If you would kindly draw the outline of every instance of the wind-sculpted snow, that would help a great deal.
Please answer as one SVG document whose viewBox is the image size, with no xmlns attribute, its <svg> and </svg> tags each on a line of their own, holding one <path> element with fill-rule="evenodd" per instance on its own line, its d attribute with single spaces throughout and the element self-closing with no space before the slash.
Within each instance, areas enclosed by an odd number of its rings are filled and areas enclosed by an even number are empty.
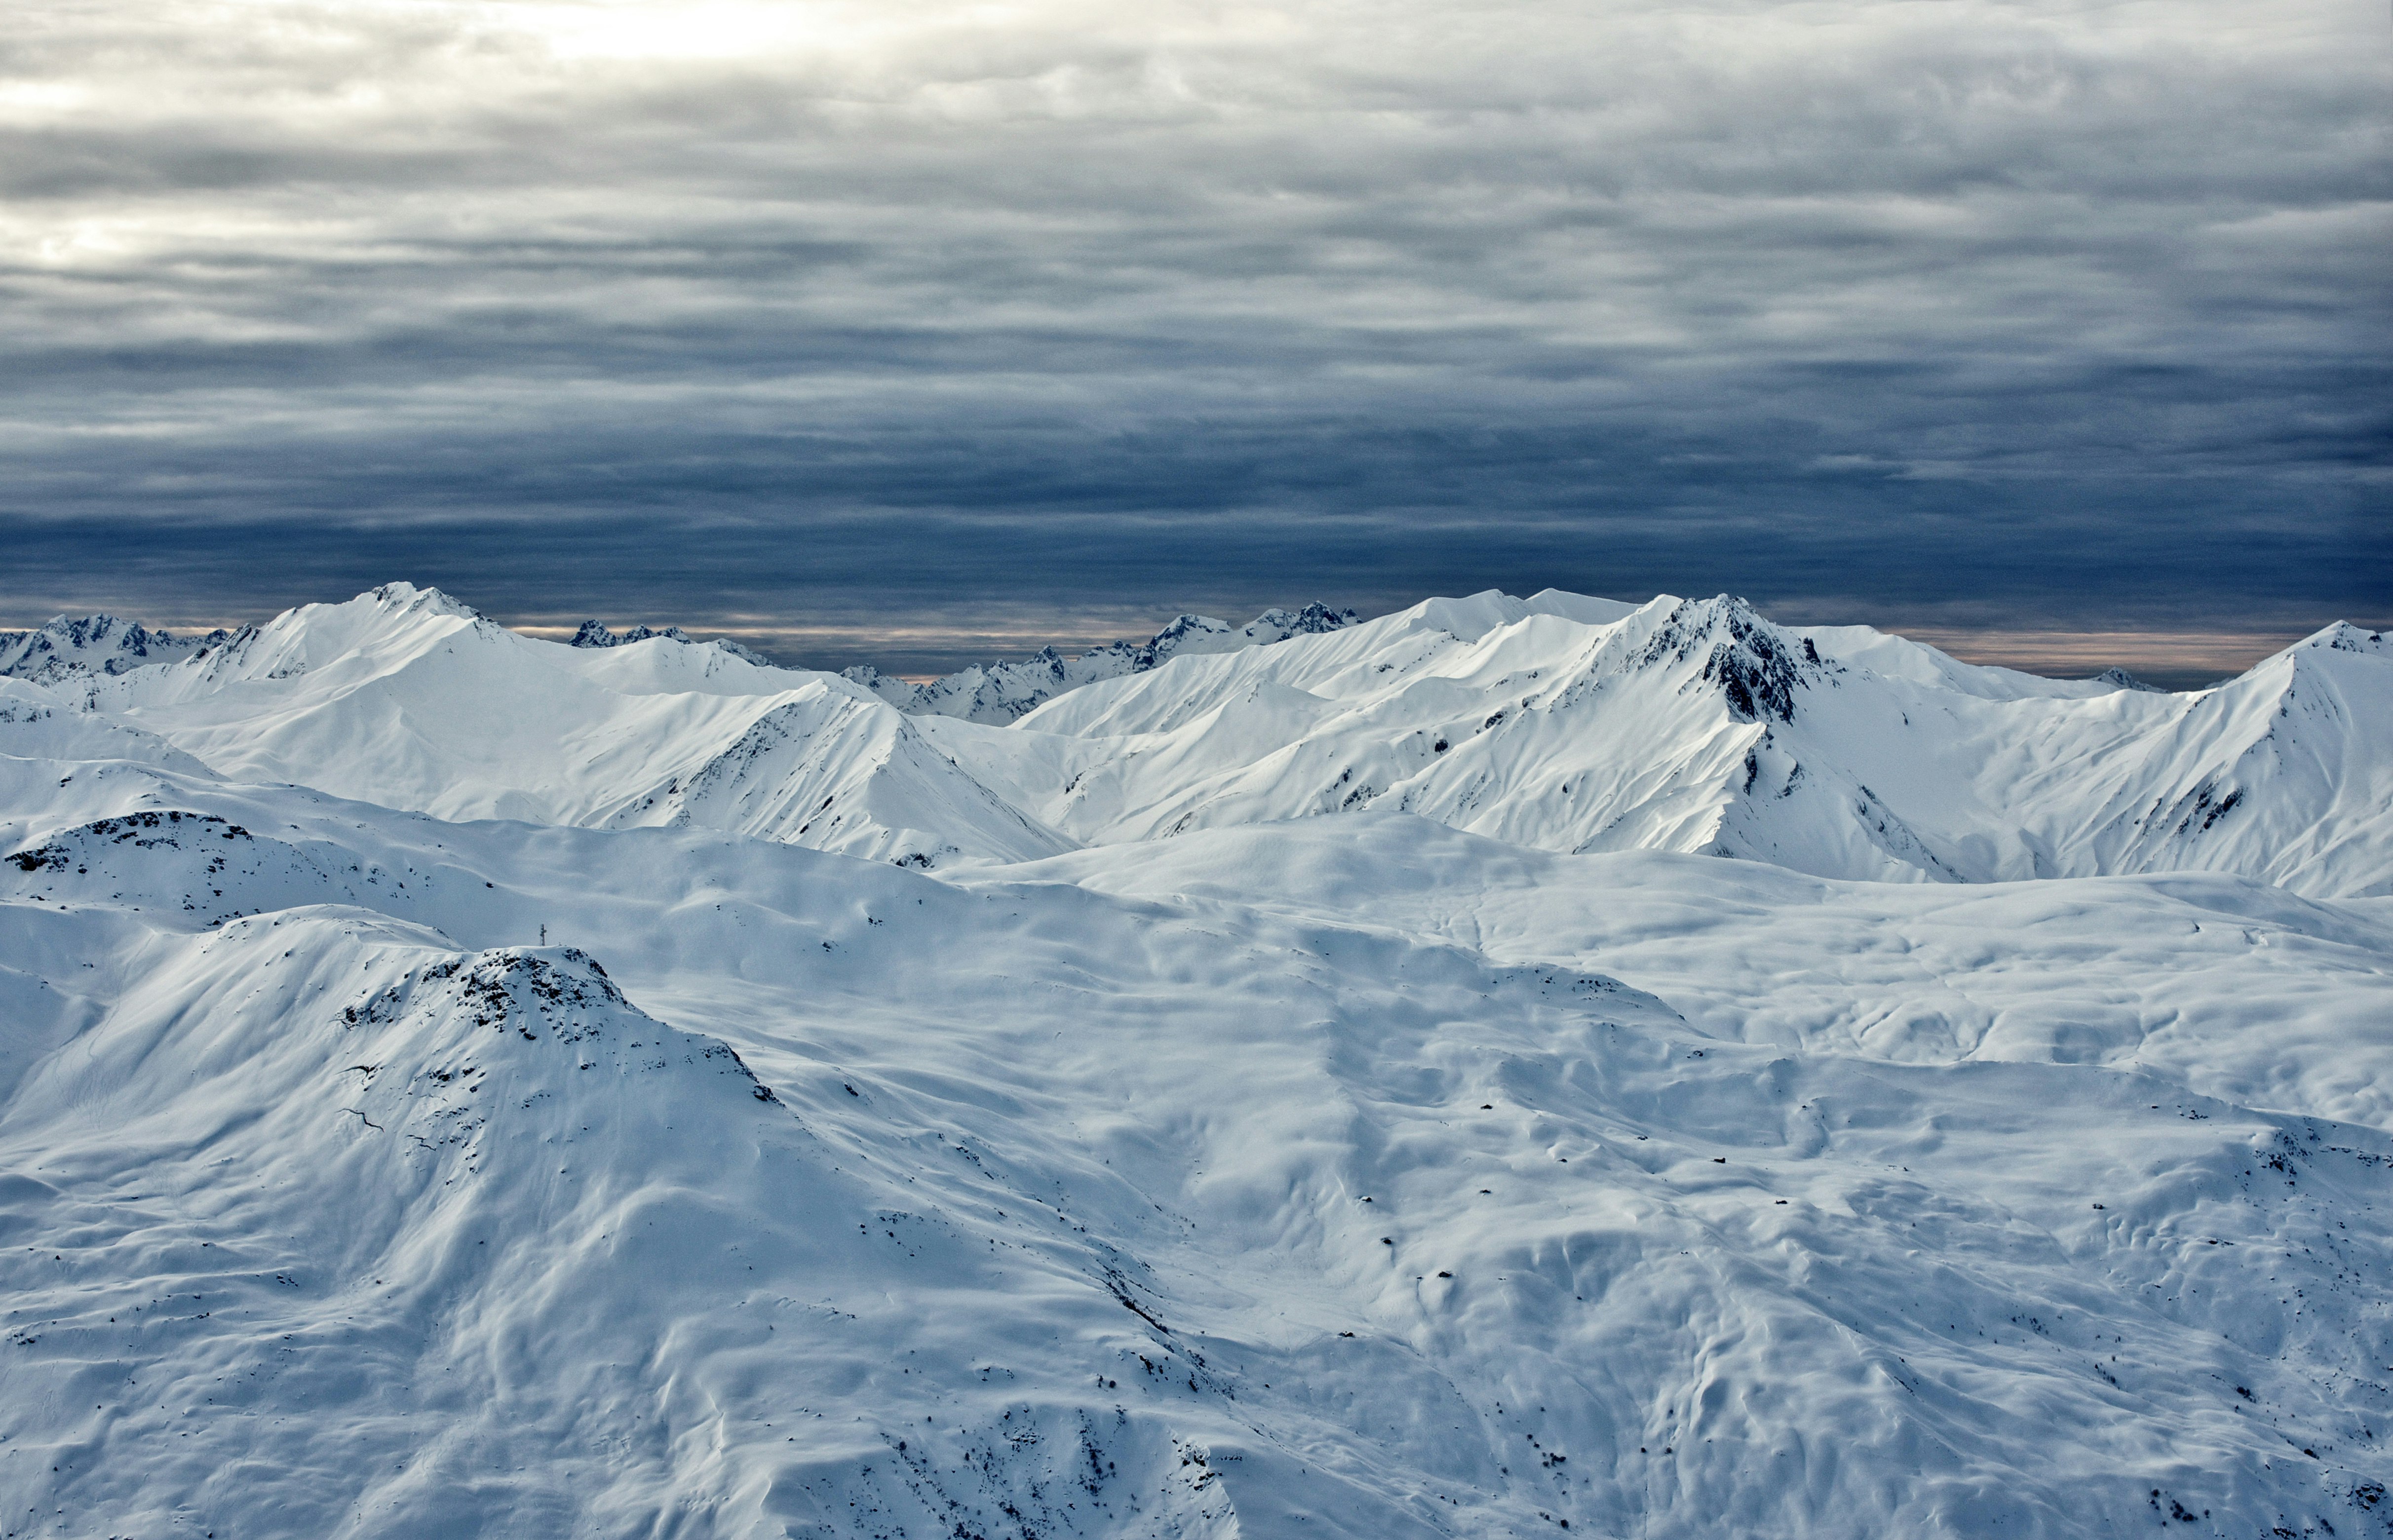
<svg viewBox="0 0 2393 1540">
<path fill-rule="evenodd" d="M 1487 595 L 1085 686 L 1013 728 L 901 713 L 848 683 L 662 638 L 580 650 L 515 638 L 438 595 L 392 588 L 165 667 L 0 698 L 0 1533 L 429 1536 L 1494 1536 L 2384 1534 L 2393 1515 L 2393 899 L 2302 897 L 2304 871 L 2366 865 L 2383 641 L 2340 630 L 2198 697 L 1978 678 L 1871 645 L 1884 669 L 1725 601 L 1626 607 Z M 1976 852 L 1927 790 L 2022 782 L 2060 800 L 2073 762 L 2089 807 L 2165 839 L 2122 855 L 1990 820 Z M 1793 836 L 1896 875 L 1986 876 L 2010 837 L 2051 864 L 2274 862 L 2275 882 L 2220 869 L 1958 882 L 1856 881 L 1707 853 Z M 1568 818 L 1597 796 L 1662 849 L 1610 848 Z M 2271 844 L 2236 819 L 2301 804 L 2310 844 Z M 1340 814 L 1309 798 L 1346 766 L 1374 790 Z M 2150 796 L 2190 777 L 2214 790 L 2149 817 Z M 1091 842 L 1104 819 L 1173 837 Z"/>
</svg>

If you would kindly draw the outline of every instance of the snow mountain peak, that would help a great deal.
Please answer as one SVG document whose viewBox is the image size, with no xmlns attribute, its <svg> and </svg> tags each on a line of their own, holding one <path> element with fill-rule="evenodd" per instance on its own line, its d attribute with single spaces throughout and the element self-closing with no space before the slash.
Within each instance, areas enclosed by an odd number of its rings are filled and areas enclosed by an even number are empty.
<svg viewBox="0 0 2393 1540">
<path fill-rule="evenodd" d="M 2139 679 L 2123 668 L 2111 666 L 2092 676 L 2093 682 L 2121 690 L 2146 693 L 2167 693 L 2160 687 Z"/>
<path fill-rule="evenodd" d="M 676 626 L 656 629 L 643 624 L 617 633 L 596 620 L 585 620 L 566 645 L 579 648 L 612 648 L 651 640 L 660 640 L 682 646 L 712 647 L 759 668 L 778 668 L 770 659 L 740 644 L 724 637 L 702 644 Z"/>
<path fill-rule="evenodd" d="M 2367 630 L 2344 621 L 2335 621 L 2298 645 L 2306 648 L 2324 648 L 2333 651 L 2383 655 L 2389 649 L 2386 633 Z"/>
<path fill-rule="evenodd" d="M 389 612 L 435 614 L 486 622 L 489 619 L 472 607 L 434 586 L 395 581 L 381 585 L 360 596 Z"/>
<path fill-rule="evenodd" d="M 1766 719 L 1787 723 L 1794 718 L 1797 691 L 1829 672 L 1813 641 L 1783 631 L 1764 619 L 1746 600 L 1723 594 L 1704 601 L 1679 601 L 1652 633 L 1637 660 L 1643 666 L 1690 662 L 1700 654 L 1699 677 L 1716 687 L 1737 721 L 1750 723 Z"/>
</svg>

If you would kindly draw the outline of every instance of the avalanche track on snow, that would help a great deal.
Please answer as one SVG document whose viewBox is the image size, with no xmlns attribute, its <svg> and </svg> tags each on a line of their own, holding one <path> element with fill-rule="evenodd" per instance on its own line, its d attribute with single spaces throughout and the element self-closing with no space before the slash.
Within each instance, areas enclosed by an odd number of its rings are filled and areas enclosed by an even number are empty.
<svg viewBox="0 0 2393 1540">
<path fill-rule="evenodd" d="M 1220 626 L 1047 696 L 909 695 L 662 633 L 569 647 L 517 637 L 441 594 L 399 584 L 239 633 L 0 682 L 0 1535 L 1064 1537 L 2393 1533 L 2393 868 L 2386 857 L 2393 666 L 2384 637 L 2338 626 L 2209 691 L 2177 695 L 1979 670 L 1875 631 L 1778 628 L 1734 600 L 1438 599 L 1389 618 Z M 133 629 L 58 623 L 59 650 Z"/>
</svg>

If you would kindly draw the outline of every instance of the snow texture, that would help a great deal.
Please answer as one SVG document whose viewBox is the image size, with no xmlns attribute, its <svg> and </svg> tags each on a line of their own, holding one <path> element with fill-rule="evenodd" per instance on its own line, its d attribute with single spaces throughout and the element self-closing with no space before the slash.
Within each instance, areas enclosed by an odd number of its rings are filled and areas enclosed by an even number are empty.
<svg viewBox="0 0 2393 1540">
<path fill-rule="evenodd" d="M 435 592 L 396 584 L 139 667 L 0 683 L 0 1534 L 897 1536 L 2372 1535 L 2393 1529 L 2393 895 L 2385 847 L 2393 669 L 2383 636 L 2338 626 L 2204 693 L 1980 671 L 1878 633 L 1778 628 L 1737 602 L 1478 595 L 1262 644 L 1188 652 L 1057 695 L 1011 726 L 899 710 L 870 688 L 662 635 L 578 647 L 518 638 Z"/>
</svg>

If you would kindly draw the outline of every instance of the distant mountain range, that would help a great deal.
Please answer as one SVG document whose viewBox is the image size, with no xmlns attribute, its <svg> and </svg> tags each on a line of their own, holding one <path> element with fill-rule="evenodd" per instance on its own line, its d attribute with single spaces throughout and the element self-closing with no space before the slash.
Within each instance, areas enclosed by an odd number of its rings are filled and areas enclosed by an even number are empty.
<svg viewBox="0 0 2393 1540">
<path fill-rule="evenodd" d="M 1335 611 L 1316 602 L 1296 612 L 1272 607 L 1242 628 L 1204 616 L 1183 614 L 1144 644 L 1118 642 L 1067 658 L 1051 646 L 1025 660 L 977 665 L 921 685 L 892 678 L 869 666 L 850 667 L 843 674 L 909 714 L 935 714 L 991 724 L 1011 724 L 1053 697 L 1089 684 L 1144 672 L 1175 657 L 1219 654 L 1330 632 L 1355 623 L 1353 610 Z"/>
<path fill-rule="evenodd" d="M 51 684 L 83 673 L 111 675 L 132 669 L 174 660 L 225 641 L 230 633 L 221 630 L 196 636 L 181 637 L 101 614 L 82 618 L 57 617 L 41 627 L 26 631 L 0 631 L 0 677 L 13 677 Z"/>
<path fill-rule="evenodd" d="M 1862 627 L 1778 627 L 1735 598 L 1624 603 L 1554 593 L 1434 600 L 1364 623 L 1322 607 L 1267 613 L 1244 628 L 1185 616 L 1147 643 L 971 670 L 929 685 L 776 668 L 736 645 L 585 631 L 569 646 L 519 637 L 438 592 L 397 584 L 342 605 L 305 607 L 260 627 L 180 644 L 108 620 L 45 631 L 40 678 L 79 684 L 87 711 L 156 737 L 228 775 L 288 781 L 444 817 L 503 816 L 605 828 L 690 824 L 914 865 L 1002 859 L 1369 808 L 1400 810 L 1510 842 L 1560 853 L 1642 849 L 1740 856 L 1834 878 L 1979 881 L 2186 869 L 2229 870 L 2320 895 L 2382 893 L 2393 882 L 2393 670 L 2384 636 L 2338 624 L 2205 692 L 2154 692 L 2116 672 L 2073 683 L 1963 664 L 1929 647 Z M 123 671 L 137 638 L 172 661 Z"/>
</svg>

